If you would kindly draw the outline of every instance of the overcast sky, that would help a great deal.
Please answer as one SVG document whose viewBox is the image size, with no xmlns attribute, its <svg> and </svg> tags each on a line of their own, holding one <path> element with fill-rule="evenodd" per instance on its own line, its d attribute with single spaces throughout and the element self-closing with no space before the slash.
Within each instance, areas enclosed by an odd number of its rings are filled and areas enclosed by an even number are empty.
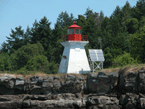
<svg viewBox="0 0 145 109">
<path fill-rule="evenodd" d="M 22 29 L 26 30 L 27 26 L 32 27 L 33 22 L 34 24 L 35 19 L 38 21 L 45 16 L 46 16 L 49 21 L 50 23 L 51 21 L 51 28 L 53 29 L 57 19 L 58 15 L 63 11 L 63 12 L 67 11 L 68 14 L 73 14 L 75 18 L 78 18 L 78 15 L 83 15 L 88 7 L 95 12 L 100 13 L 101 9 L 103 11 L 104 15 L 109 17 L 112 14 L 116 7 L 117 6 L 123 7 L 125 4 L 127 0 L 0 0 L 0 46 L 5 40 L 6 42 L 6 36 L 9 36 L 10 33 L 12 28 L 13 30 L 20 25 L 22 26 Z M 128 0 L 128 1 L 132 7 L 135 6 L 138 0 Z"/>
</svg>

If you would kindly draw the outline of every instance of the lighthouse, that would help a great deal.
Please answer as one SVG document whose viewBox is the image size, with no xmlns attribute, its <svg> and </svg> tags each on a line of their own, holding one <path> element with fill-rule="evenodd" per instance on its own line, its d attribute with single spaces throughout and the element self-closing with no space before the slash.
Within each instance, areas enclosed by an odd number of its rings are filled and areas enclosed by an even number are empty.
<svg viewBox="0 0 145 109">
<path fill-rule="evenodd" d="M 58 73 L 67 73 L 84 74 L 89 73 L 91 71 L 89 65 L 88 60 L 84 46 L 89 43 L 88 38 L 88 36 L 86 35 L 81 35 L 81 30 L 82 28 L 80 26 L 76 25 L 75 21 L 74 24 L 68 27 L 68 32 L 66 36 L 61 36 L 61 43 L 64 47 L 64 49 L 63 53 L 59 67 Z"/>
</svg>

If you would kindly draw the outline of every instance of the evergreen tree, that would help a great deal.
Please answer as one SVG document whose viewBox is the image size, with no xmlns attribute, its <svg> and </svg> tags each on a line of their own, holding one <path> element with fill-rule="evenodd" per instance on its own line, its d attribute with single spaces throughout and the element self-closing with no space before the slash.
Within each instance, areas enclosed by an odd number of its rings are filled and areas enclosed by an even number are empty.
<svg viewBox="0 0 145 109">
<path fill-rule="evenodd" d="M 62 27 L 62 31 L 63 35 L 66 35 L 67 33 L 67 27 L 71 25 L 72 25 L 75 20 L 73 14 L 71 13 L 69 17 L 69 15 L 66 11 L 65 12 L 61 12 L 58 17 L 57 20 L 57 24 L 61 29 Z"/>
<path fill-rule="evenodd" d="M 15 31 L 13 30 L 11 30 L 12 34 L 11 32 L 10 37 L 7 37 L 8 40 L 6 41 L 9 43 L 4 45 L 9 53 L 13 53 L 17 50 L 23 45 L 24 45 L 23 41 L 24 37 L 24 29 L 23 31 L 21 26 L 17 27 L 16 26 Z"/>
<path fill-rule="evenodd" d="M 45 57 L 46 55 L 49 61 L 51 60 L 51 56 L 53 53 L 52 42 L 53 40 L 52 35 L 52 31 L 50 27 L 50 23 L 51 24 L 47 19 L 46 17 L 43 17 L 39 22 L 38 24 L 37 21 L 34 22 L 32 30 L 32 34 L 30 35 L 32 35 L 31 39 L 31 43 L 35 44 L 38 40 L 42 45 L 44 47 L 45 53 Z"/>
</svg>

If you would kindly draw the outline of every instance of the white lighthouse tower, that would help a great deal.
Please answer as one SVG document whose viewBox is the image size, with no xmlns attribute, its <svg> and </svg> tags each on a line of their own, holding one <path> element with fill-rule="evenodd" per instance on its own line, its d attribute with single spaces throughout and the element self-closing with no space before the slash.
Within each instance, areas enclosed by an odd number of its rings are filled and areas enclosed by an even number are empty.
<svg viewBox="0 0 145 109">
<path fill-rule="evenodd" d="M 75 21 L 74 24 L 68 27 L 68 35 L 66 36 L 62 36 L 61 39 L 61 43 L 64 47 L 64 49 L 62 57 L 59 68 L 58 73 L 69 73 L 84 74 L 89 73 L 91 71 L 89 65 L 85 49 L 85 45 L 89 43 L 88 38 L 88 36 L 86 35 L 81 35 L 81 27 L 75 24 Z"/>
</svg>

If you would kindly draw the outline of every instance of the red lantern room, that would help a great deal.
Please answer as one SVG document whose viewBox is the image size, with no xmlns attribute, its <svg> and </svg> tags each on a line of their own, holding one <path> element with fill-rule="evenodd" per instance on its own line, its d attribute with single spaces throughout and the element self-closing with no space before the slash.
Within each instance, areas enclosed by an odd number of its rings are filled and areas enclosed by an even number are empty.
<svg viewBox="0 0 145 109">
<path fill-rule="evenodd" d="M 68 27 L 68 32 L 67 36 L 63 36 L 61 37 L 61 41 L 88 41 L 88 36 L 86 35 L 81 35 L 81 29 L 83 29 L 79 26 L 75 24 L 77 23 L 75 21 L 74 24 Z"/>
</svg>

